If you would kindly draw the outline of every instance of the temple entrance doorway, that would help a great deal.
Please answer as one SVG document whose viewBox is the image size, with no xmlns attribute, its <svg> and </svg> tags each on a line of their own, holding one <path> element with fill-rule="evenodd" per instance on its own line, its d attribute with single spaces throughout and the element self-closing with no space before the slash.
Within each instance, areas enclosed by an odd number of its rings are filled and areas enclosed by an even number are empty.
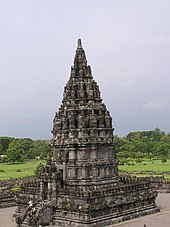
<svg viewBox="0 0 170 227">
<path fill-rule="evenodd" d="M 48 198 L 48 182 L 44 182 L 44 187 L 43 200 L 47 200 Z"/>
<path fill-rule="evenodd" d="M 63 169 L 59 169 L 61 176 L 60 183 L 62 190 L 63 188 L 64 183 L 63 178 Z"/>
</svg>

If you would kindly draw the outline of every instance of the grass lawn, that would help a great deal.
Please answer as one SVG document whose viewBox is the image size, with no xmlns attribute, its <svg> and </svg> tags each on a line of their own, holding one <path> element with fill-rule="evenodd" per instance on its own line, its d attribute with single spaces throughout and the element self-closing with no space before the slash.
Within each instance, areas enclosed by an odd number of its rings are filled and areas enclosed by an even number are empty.
<svg viewBox="0 0 170 227">
<path fill-rule="evenodd" d="M 39 161 L 35 161 L 23 163 L 18 164 L 14 164 L 0 163 L 0 170 L 3 169 L 4 171 L 5 172 L 0 172 L 0 180 L 16 178 L 20 178 L 28 176 L 32 176 L 35 175 L 34 171 L 39 163 L 44 163 L 46 162 L 41 160 Z"/>
<path fill-rule="evenodd" d="M 136 163 L 135 160 L 130 159 L 129 162 L 130 164 L 134 163 L 134 165 L 126 165 L 128 164 L 123 165 L 119 165 L 119 170 L 121 171 L 125 171 L 138 175 L 140 173 L 141 173 L 140 176 L 147 176 L 152 174 L 150 174 L 152 171 L 153 175 L 158 175 L 162 173 L 169 172 L 164 176 L 169 179 L 170 179 L 170 161 L 169 159 L 166 163 L 162 163 L 161 160 L 151 160 L 151 161 L 148 159 L 143 160 L 141 163 Z"/>
<path fill-rule="evenodd" d="M 151 161 L 147 159 L 143 160 L 142 163 L 137 163 L 132 159 L 128 161 L 130 164 L 134 163 L 134 165 L 126 165 L 128 164 L 123 165 L 119 165 L 119 170 L 122 171 L 126 171 L 133 174 L 133 175 L 142 176 L 154 175 L 158 175 L 164 172 L 168 172 L 165 176 L 165 178 L 170 179 L 170 161 L 169 159 L 166 163 L 162 163 L 161 160 L 153 160 Z M 0 180 L 16 178 L 20 178 L 28 176 L 32 176 L 35 175 L 34 171 L 39 163 L 44 163 L 46 162 L 41 160 L 39 161 L 35 161 L 18 164 L 14 164 L 0 163 L 0 171 L 2 168 L 5 172 L 0 172 Z"/>
</svg>

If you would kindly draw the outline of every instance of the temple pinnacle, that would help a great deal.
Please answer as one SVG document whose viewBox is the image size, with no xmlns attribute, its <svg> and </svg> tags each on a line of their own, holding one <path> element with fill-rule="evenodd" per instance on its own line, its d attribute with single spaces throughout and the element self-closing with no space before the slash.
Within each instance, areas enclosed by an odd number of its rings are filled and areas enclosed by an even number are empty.
<svg viewBox="0 0 170 227">
<path fill-rule="evenodd" d="M 78 44 L 77 48 L 80 49 L 78 48 L 82 48 L 82 46 L 81 39 L 78 39 Z"/>
</svg>

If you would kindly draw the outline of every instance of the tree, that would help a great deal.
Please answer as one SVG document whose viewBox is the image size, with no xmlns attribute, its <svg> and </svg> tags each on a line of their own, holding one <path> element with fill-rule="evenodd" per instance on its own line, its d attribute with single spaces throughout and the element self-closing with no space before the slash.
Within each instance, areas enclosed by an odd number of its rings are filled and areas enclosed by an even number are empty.
<svg viewBox="0 0 170 227">
<path fill-rule="evenodd" d="M 12 163 L 18 162 L 22 162 L 24 159 L 24 155 L 23 157 L 24 150 L 21 142 L 23 141 L 19 139 L 14 139 L 9 145 L 7 152 L 7 161 L 10 162 L 14 162 Z"/>
<path fill-rule="evenodd" d="M 124 152 L 124 151 L 128 152 L 129 157 L 134 158 L 138 156 L 138 154 L 142 154 L 142 157 L 148 157 L 151 159 L 155 156 L 165 156 L 170 157 L 170 133 L 167 134 L 158 128 L 153 129 L 155 130 L 136 132 L 131 132 L 125 137 L 121 138 L 117 136 L 115 137 L 116 143 L 116 148 L 117 156 L 121 158 L 122 154 L 119 152 Z M 127 156 L 125 153 L 125 157 Z"/>
<path fill-rule="evenodd" d="M 118 153 L 117 156 L 118 158 L 122 158 L 126 159 L 129 158 L 129 152 L 127 151 L 122 151 Z"/>
<path fill-rule="evenodd" d="M 162 137 L 166 134 L 158 128 L 156 128 L 153 130 L 154 134 L 153 135 L 155 140 L 158 141 L 162 140 L 161 139 L 161 137 Z"/>
<path fill-rule="evenodd" d="M 0 143 L 0 155 L 2 155 L 4 150 L 3 151 L 3 147 Z"/>
<path fill-rule="evenodd" d="M 10 143 L 15 139 L 11 137 L 0 137 L 0 144 L 2 147 L 1 154 L 6 154 L 7 151 Z"/>
<path fill-rule="evenodd" d="M 15 157 L 13 157 L 13 153 L 14 155 L 15 151 L 17 156 L 16 161 L 18 161 L 19 158 L 21 161 L 26 160 L 30 149 L 32 148 L 33 144 L 33 140 L 29 138 L 24 138 L 22 139 L 16 139 L 12 140 L 12 141 L 9 145 L 7 152 L 8 159 L 6 160 L 13 160 L 14 162 Z M 22 158 L 20 157 L 18 156 L 22 156 Z M 17 154 L 21 154 L 19 155 Z M 11 158 L 12 156 L 12 159 Z"/>
<path fill-rule="evenodd" d="M 165 135 L 161 137 L 161 141 L 165 143 L 169 143 L 170 145 L 170 133 L 166 134 Z"/>
<path fill-rule="evenodd" d="M 25 139 L 20 139 L 19 144 L 20 142 L 20 145 L 23 151 L 22 156 L 23 154 L 24 159 L 27 159 L 28 157 L 29 150 L 33 147 L 33 143 L 34 143 L 32 139 L 28 138 L 23 138 Z"/>
<path fill-rule="evenodd" d="M 23 162 L 23 160 L 24 160 L 22 155 L 20 151 L 21 150 L 19 150 L 14 147 L 10 148 L 7 152 L 7 161 L 13 163 L 19 162 Z"/>
<path fill-rule="evenodd" d="M 47 157 L 47 155 L 51 150 L 50 146 L 49 146 L 47 141 L 35 140 L 37 141 L 34 141 L 33 145 L 30 149 L 28 155 L 28 156 L 30 159 L 34 159 L 38 156 L 42 159 L 46 157 Z"/>
<path fill-rule="evenodd" d="M 161 156 L 165 157 L 166 156 L 167 157 L 170 153 L 170 144 L 165 143 L 161 142 L 159 142 L 157 147 L 156 148 L 156 154 L 157 156 Z"/>
</svg>

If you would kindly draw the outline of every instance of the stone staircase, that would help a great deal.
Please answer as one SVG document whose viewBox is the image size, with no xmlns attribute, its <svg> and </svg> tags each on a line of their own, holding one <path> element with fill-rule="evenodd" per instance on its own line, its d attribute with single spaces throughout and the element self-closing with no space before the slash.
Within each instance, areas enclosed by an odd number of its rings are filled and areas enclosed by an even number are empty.
<svg viewBox="0 0 170 227">
<path fill-rule="evenodd" d="M 33 208 L 27 207 L 20 210 L 20 213 L 18 213 L 15 215 L 16 221 L 17 224 L 17 218 L 20 218 L 21 222 L 21 227 L 28 227 L 30 222 L 31 222 L 30 218 L 32 217 L 32 226 L 47 225 L 49 225 L 51 221 L 51 210 L 47 205 L 41 206 L 38 204 L 37 206 Z M 30 213 L 31 211 L 32 215 L 30 217 Z M 34 208 L 35 210 L 35 211 L 33 210 Z"/>
</svg>

